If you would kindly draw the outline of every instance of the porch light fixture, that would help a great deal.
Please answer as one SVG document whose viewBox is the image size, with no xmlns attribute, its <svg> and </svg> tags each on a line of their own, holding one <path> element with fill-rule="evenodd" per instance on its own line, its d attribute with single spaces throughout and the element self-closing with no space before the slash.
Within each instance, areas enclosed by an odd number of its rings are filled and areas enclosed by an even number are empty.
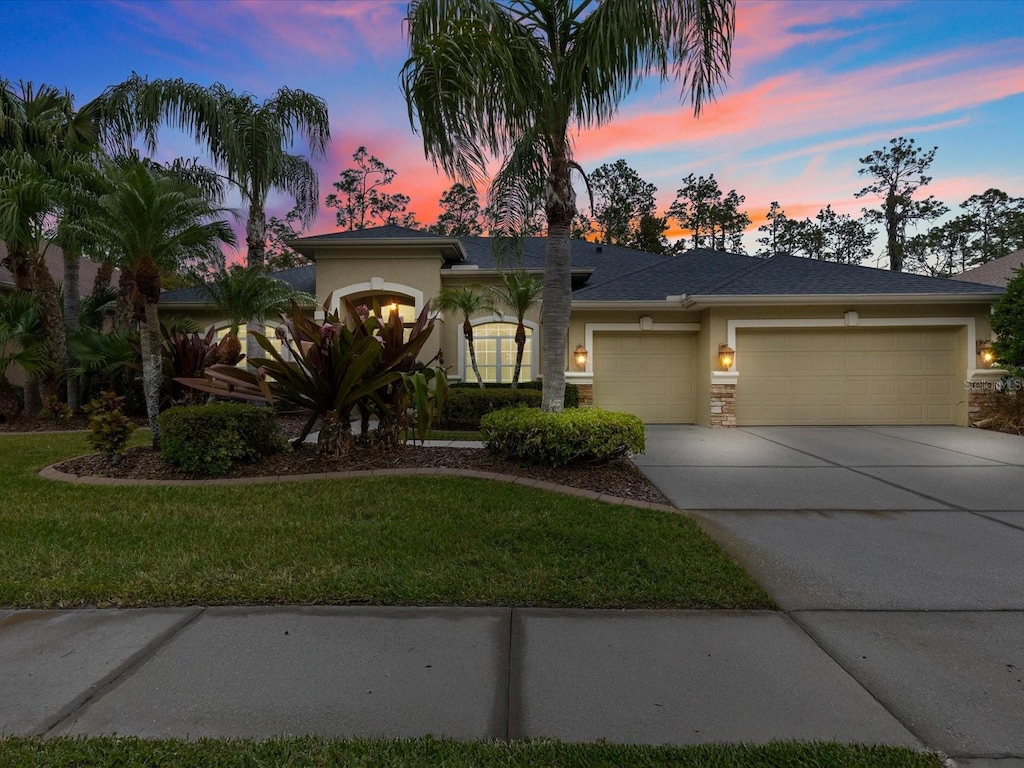
<svg viewBox="0 0 1024 768">
<path fill-rule="evenodd" d="M 996 355 L 994 348 L 989 340 L 982 340 L 977 343 L 977 352 L 985 366 L 991 366 L 995 363 Z"/>
<path fill-rule="evenodd" d="M 728 344 L 723 343 L 719 345 L 718 352 L 718 359 L 719 365 L 722 370 L 730 370 L 733 366 L 735 359 L 735 350 L 728 346 Z"/>
<path fill-rule="evenodd" d="M 588 357 L 588 351 L 582 343 L 578 344 L 574 352 L 574 361 L 577 369 L 582 370 L 586 369 Z"/>
</svg>

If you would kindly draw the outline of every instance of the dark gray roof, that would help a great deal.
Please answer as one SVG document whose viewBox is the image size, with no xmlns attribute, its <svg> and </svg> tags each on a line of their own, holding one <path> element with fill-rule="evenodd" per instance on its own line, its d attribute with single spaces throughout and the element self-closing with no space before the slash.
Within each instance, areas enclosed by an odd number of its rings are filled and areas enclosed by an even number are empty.
<svg viewBox="0 0 1024 768">
<path fill-rule="evenodd" d="M 315 266 L 307 265 L 270 273 L 270 276 L 288 284 L 296 290 L 315 295 Z M 177 290 L 162 292 L 160 299 L 160 303 L 206 303 L 206 299 L 194 288 L 186 288 Z"/>
<path fill-rule="evenodd" d="M 787 255 L 778 255 L 761 262 L 760 266 L 708 291 L 690 291 L 691 295 L 706 294 L 720 296 L 736 295 L 867 294 L 991 294 L 999 290 L 992 287 L 867 267 L 842 264 Z"/>
<path fill-rule="evenodd" d="M 574 271 L 592 272 L 588 282 L 617 280 L 632 272 L 666 262 L 668 257 L 613 245 L 597 244 L 582 240 L 571 240 L 570 245 L 571 264 Z M 508 257 L 501 267 L 544 270 L 547 248 L 547 238 L 539 237 L 522 238 L 518 261 Z M 494 269 L 498 266 L 491 238 L 483 237 L 464 237 L 459 239 L 468 257 L 463 264 L 475 264 L 481 269 Z"/>
<path fill-rule="evenodd" d="M 300 244 L 306 241 L 314 239 L 318 240 L 375 239 L 432 238 L 449 240 L 453 238 L 442 238 L 432 233 L 395 225 L 389 225 L 355 230 L 332 232 L 300 238 L 293 242 Z"/>
<path fill-rule="evenodd" d="M 763 260 L 735 254 L 704 249 L 695 249 L 674 257 L 658 257 L 658 262 L 630 270 L 621 275 L 614 275 L 607 279 L 607 275 L 595 275 L 587 286 L 574 293 L 574 300 L 591 301 L 663 301 L 668 295 L 703 294 L 717 286 L 763 264 Z"/>
<path fill-rule="evenodd" d="M 991 286 L 783 255 L 768 259 L 698 248 L 673 257 L 658 255 L 613 245 L 601 245 L 577 239 L 570 243 L 575 301 L 663 301 L 668 296 L 756 296 L 929 294 L 942 295 L 992 295 L 1001 289 Z M 313 236 L 317 239 L 392 239 L 419 238 L 449 241 L 453 239 L 402 227 L 390 226 Z M 458 239 L 467 258 L 461 265 L 475 265 L 482 270 L 496 269 L 497 265 L 491 237 L 464 237 Z M 518 259 L 510 258 L 502 267 L 544 270 L 548 239 L 540 237 L 523 238 Z M 273 273 L 275 277 L 306 293 L 315 293 L 315 266 L 307 266 Z M 162 297 L 163 302 L 202 302 L 194 288 L 167 292 Z"/>
</svg>

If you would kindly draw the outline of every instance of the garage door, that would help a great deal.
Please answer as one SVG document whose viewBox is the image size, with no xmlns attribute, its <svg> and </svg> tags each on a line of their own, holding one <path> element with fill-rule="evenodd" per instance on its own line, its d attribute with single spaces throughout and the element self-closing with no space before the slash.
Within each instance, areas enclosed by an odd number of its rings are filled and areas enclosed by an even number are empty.
<svg viewBox="0 0 1024 768">
<path fill-rule="evenodd" d="M 646 423 L 695 423 L 696 363 L 696 334 L 656 332 L 634 332 L 630 333 L 597 333 L 594 338 L 593 364 L 594 374 L 593 397 L 595 406 L 611 410 L 628 412 L 638 416 Z"/>
<path fill-rule="evenodd" d="M 736 398 L 737 420 L 740 425 L 956 424 L 957 403 L 964 398 L 962 388 L 957 386 L 957 330 L 944 328 L 845 328 L 824 330 L 741 330 L 738 335 L 736 366 L 739 373 Z"/>
</svg>

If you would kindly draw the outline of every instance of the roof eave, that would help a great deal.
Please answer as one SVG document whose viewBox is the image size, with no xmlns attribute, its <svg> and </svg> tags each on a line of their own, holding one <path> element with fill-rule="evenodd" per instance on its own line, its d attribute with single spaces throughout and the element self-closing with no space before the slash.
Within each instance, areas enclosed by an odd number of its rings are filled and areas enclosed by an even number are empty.
<svg viewBox="0 0 1024 768">
<path fill-rule="evenodd" d="M 398 246 L 425 249 L 440 250 L 446 261 L 466 261 L 467 255 L 460 241 L 456 238 L 349 238 L 343 239 L 324 237 L 311 237 L 297 240 L 284 241 L 284 245 L 314 261 L 316 260 L 315 251 L 323 248 L 342 249 L 356 248 L 379 250 Z"/>
<path fill-rule="evenodd" d="M 680 308 L 682 297 L 670 296 L 662 300 L 572 300 L 572 309 L 590 309 L 655 310 L 676 309 Z"/>
<path fill-rule="evenodd" d="M 683 307 L 697 309 L 713 306 L 776 305 L 810 304 L 814 305 L 847 304 L 854 302 L 860 304 L 889 304 L 893 303 L 914 304 L 958 303 L 991 303 L 1002 297 L 1003 291 L 994 291 L 989 293 L 903 293 L 879 294 L 857 293 L 831 294 L 779 294 L 757 295 L 696 295 L 684 297 Z"/>
</svg>

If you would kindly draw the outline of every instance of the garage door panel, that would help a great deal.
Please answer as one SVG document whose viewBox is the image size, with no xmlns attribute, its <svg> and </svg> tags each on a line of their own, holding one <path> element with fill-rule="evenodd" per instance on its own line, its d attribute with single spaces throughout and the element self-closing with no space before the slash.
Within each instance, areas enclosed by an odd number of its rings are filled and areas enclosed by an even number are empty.
<svg viewBox="0 0 1024 768">
<path fill-rule="evenodd" d="M 696 410 L 696 340 L 694 334 L 655 332 L 634 332 L 630 333 L 596 333 L 594 339 L 594 403 L 597 407 L 636 414 L 647 423 L 694 423 Z"/>
<path fill-rule="evenodd" d="M 741 330 L 738 341 L 737 368 L 740 373 L 737 389 L 737 418 L 739 424 L 954 424 L 960 393 L 957 386 L 957 331 L 952 328 L 878 328 Z"/>
</svg>

